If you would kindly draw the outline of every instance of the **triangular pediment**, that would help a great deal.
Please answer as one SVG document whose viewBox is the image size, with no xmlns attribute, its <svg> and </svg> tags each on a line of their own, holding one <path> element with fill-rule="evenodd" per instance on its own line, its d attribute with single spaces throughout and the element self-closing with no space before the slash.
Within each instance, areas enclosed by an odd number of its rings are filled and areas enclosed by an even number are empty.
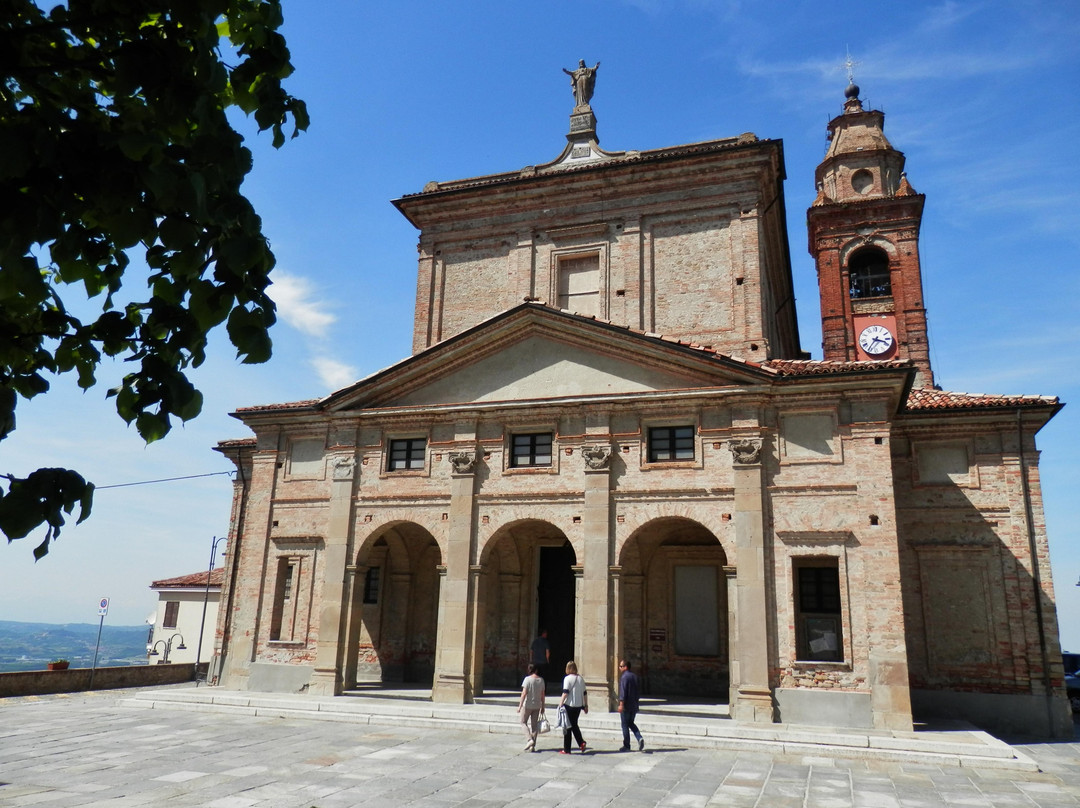
<svg viewBox="0 0 1080 808">
<path fill-rule="evenodd" d="M 654 393 L 659 391 L 753 385 L 765 381 L 768 375 L 755 365 L 742 363 L 696 348 L 548 308 L 525 306 L 511 311 L 406 360 L 327 398 L 322 405 L 337 412 L 353 409 L 438 406 L 536 400 L 552 400 Z"/>
</svg>

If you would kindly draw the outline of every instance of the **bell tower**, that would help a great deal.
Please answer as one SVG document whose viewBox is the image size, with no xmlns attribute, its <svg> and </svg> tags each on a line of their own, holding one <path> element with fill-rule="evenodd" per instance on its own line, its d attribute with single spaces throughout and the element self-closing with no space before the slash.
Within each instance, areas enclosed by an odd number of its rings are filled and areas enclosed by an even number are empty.
<svg viewBox="0 0 1080 808">
<path fill-rule="evenodd" d="M 927 319 L 923 299 L 919 250 L 919 234 L 925 197 L 915 192 L 904 173 L 905 157 L 884 137 L 884 113 L 876 110 L 865 110 L 859 97 L 859 87 L 852 83 L 846 88 L 843 113 L 828 123 L 829 147 L 815 174 L 817 197 L 808 211 L 809 250 L 816 263 L 821 304 L 824 360 L 867 360 L 908 359 L 917 366 L 916 386 L 933 387 L 927 336 Z"/>
</svg>

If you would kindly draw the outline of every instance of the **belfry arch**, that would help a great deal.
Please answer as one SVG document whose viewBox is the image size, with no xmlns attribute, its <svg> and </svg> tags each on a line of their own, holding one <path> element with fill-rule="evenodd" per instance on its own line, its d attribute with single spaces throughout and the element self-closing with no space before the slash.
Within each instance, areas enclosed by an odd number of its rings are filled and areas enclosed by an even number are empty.
<svg viewBox="0 0 1080 808">
<path fill-rule="evenodd" d="M 545 674 L 550 690 L 559 685 L 566 662 L 574 657 L 576 638 L 576 587 L 578 576 L 577 555 L 565 534 L 551 523 L 541 520 L 521 520 L 502 527 L 488 540 L 482 553 L 478 596 L 481 632 L 482 665 L 476 678 L 486 688 L 518 688 L 529 660 L 530 645 L 539 630 L 547 629 L 552 661 Z"/>
<path fill-rule="evenodd" d="M 358 550 L 344 678 L 346 687 L 367 683 L 403 682 L 430 686 L 433 678 L 437 643 L 441 550 L 434 537 L 424 528 L 412 522 L 396 522 L 373 532 Z"/>
<path fill-rule="evenodd" d="M 693 695 L 727 702 L 730 682 L 731 610 L 728 595 L 728 578 L 733 572 L 721 542 L 712 532 L 698 522 L 682 517 L 663 517 L 642 525 L 627 539 L 619 555 L 621 586 L 620 655 L 633 659 L 646 691 L 654 695 Z"/>
</svg>

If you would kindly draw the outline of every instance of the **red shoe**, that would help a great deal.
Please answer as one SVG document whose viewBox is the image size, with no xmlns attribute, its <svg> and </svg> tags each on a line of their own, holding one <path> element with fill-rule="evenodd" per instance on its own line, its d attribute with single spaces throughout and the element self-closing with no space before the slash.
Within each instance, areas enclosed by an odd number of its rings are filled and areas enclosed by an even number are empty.
<svg viewBox="0 0 1080 808">
<path fill-rule="evenodd" d="M 582 753 L 585 753 L 586 749 L 586 744 L 587 743 L 583 742 L 580 745 L 580 749 Z"/>
<path fill-rule="evenodd" d="M 559 754 L 567 755 L 570 754 L 568 751 L 564 750 L 559 750 Z"/>
</svg>

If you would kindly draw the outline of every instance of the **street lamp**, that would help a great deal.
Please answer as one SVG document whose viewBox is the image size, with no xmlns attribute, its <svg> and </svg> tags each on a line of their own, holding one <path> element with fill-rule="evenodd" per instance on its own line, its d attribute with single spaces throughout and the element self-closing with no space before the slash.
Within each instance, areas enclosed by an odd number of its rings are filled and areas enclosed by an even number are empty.
<svg viewBox="0 0 1080 808">
<path fill-rule="evenodd" d="M 163 658 L 156 663 L 159 664 L 164 664 L 168 661 L 169 643 L 165 640 L 157 640 L 153 645 L 151 650 L 147 656 L 158 656 L 159 654 L 157 649 L 159 645 L 165 645 L 165 653 Z"/>
<path fill-rule="evenodd" d="M 148 656 L 158 656 L 157 646 L 163 644 L 165 647 L 164 653 L 158 664 L 169 664 L 169 655 L 172 649 L 173 640 L 180 636 L 180 643 L 176 646 L 177 650 L 186 650 L 182 634 L 178 632 L 173 634 L 168 640 L 159 640 L 155 642 Z"/>
<path fill-rule="evenodd" d="M 222 537 L 213 537 L 210 559 L 206 579 L 203 606 L 194 672 L 194 677 L 197 687 L 199 682 L 199 667 L 201 660 L 201 650 L 205 625 L 211 576 L 214 566 L 216 551 L 218 544 L 228 539 L 224 536 Z"/>
</svg>

